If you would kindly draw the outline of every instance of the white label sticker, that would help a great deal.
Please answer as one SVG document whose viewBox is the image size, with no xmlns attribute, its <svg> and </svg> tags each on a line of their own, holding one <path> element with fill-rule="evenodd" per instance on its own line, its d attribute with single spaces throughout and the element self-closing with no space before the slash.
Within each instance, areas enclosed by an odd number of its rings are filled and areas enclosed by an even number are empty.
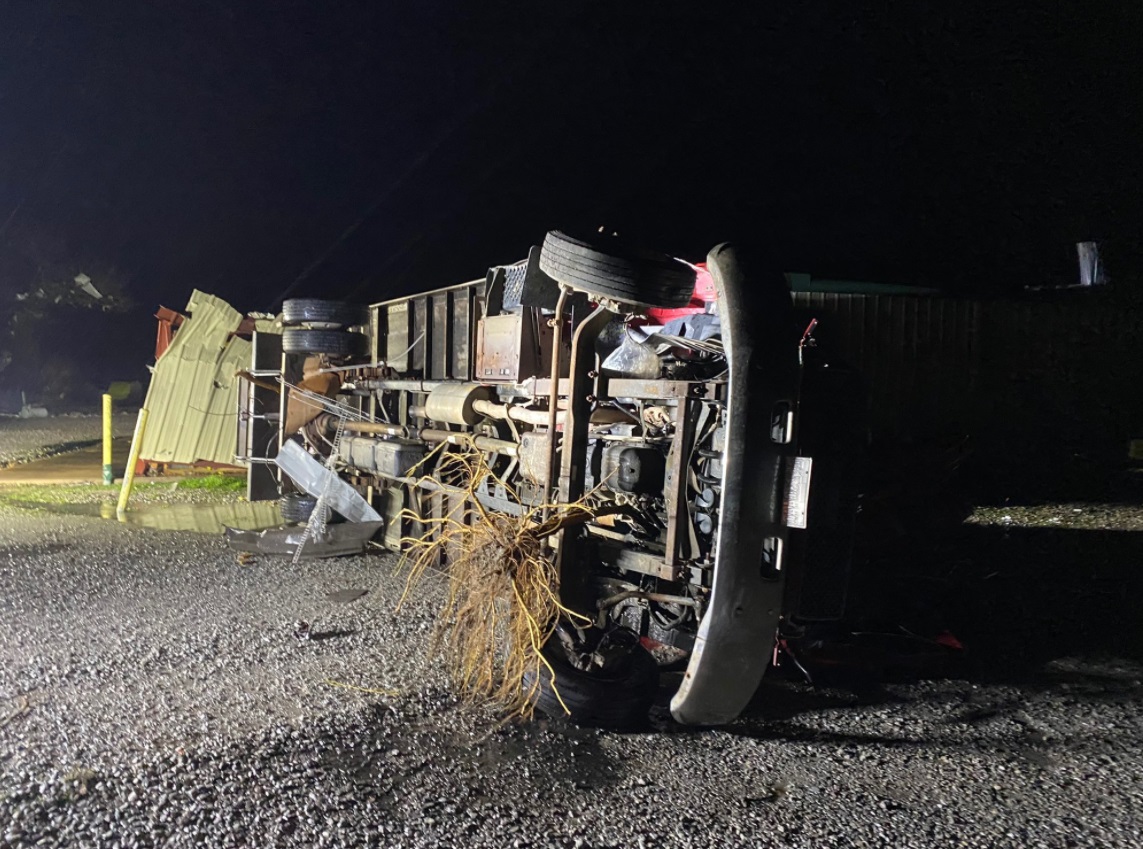
<svg viewBox="0 0 1143 849">
<path fill-rule="evenodd" d="M 795 457 L 787 498 L 786 525 L 790 528 L 805 529 L 807 525 L 808 504 L 812 469 L 812 457 Z"/>
</svg>

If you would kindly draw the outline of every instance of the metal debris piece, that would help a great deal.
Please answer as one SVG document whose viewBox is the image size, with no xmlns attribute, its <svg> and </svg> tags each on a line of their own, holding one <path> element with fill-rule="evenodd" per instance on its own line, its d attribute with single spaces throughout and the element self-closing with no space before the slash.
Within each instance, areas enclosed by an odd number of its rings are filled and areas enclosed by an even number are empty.
<svg viewBox="0 0 1143 849">
<path fill-rule="evenodd" d="M 381 521 L 372 522 L 329 524 L 322 536 L 315 536 L 304 542 L 301 555 L 303 559 L 343 556 L 363 553 L 372 538 L 382 531 L 385 523 Z M 266 554 L 293 555 L 302 544 L 306 529 L 302 526 L 289 526 L 256 531 L 225 527 L 225 536 L 229 547 L 234 550 Z"/>
<path fill-rule="evenodd" d="M 369 590 L 363 589 L 345 589 L 332 592 L 327 594 L 327 598 L 334 603 L 343 604 L 348 604 L 368 594 Z"/>
<path fill-rule="evenodd" d="M 75 283 L 78 288 L 93 298 L 99 300 L 103 298 L 102 293 L 94 286 L 90 277 L 84 273 L 80 273 L 73 278 Z"/>
<path fill-rule="evenodd" d="M 297 442 L 289 441 L 284 444 L 275 461 L 278 466 L 300 487 L 308 493 L 318 498 L 327 497 L 330 506 L 352 523 L 367 523 L 378 522 L 382 518 L 355 489 L 312 457 Z"/>
</svg>

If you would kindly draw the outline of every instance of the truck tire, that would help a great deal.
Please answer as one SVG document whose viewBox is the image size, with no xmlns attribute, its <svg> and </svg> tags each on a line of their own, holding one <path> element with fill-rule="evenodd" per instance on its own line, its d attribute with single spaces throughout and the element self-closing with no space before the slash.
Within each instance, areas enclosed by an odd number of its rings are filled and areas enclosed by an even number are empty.
<svg viewBox="0 0 1143 849">
<path fill-rule="evenodd" d="M 368 320 L 367 310 L 364 306 L 340 301 L 306 298 L 286 299 L 282 306 L 282 323 L 288 326 L 305 324 L 318 325 L 329 328 L 339 328 L 366 324 Z"/>
<path fill-rule="evenodd" d="M 286 353 L 325 354 L 338 357 L 361 356 L 367 350 L 366 338 L 363 334 L 334 330 L 299 328 L 290 327 L 283 330 L 282 350 Z"/>
<path fill-rule="evenodd" d="M 576 290 L 594 296 L 636 305 L 664 308 L 673 308 L 688 305 L 695 291 L 696 273 L 690 266 L 665 254 L 628 246 L 613 237 L 599 235 L 589 240 L 573 237 L 559 231 L 550 231 L 543 241 L 539 263 L 540 269 L 550 277 Z"/>
<path fill-rule="evenodd" d="M 280 498 L 279 509 L 283 521 L 294 524 L 305 523 L 309 521 L 312 516 L 317 504 L 317 497 L 301 492 L 290 492 Z M 338 512 L 330 510 L 327 519 L 328 524 L 337 524 L 343 522 L 344 518 Z"/>
<path fill-rule="evenodd" d="M 533 698 L 534 707 L 550 717 L 566 719 L 576 724 L 618 729 L 638 727 L 646 722 L 649 709 L 657 693 L 659 673 L 655 659 L 641 645 L 633 648 L 626 663 L 610 673 L 590 673 L 574 668 L 568 663 L 559 646 L 550 643 L 542 652 L 555 672 L 555 690 L 547 669 L 539 670 L 539 683 Z M 531 691 L 537 674 L 530 672 L 524 675 L 524 692 Z M 564 704 L 571 713 L 564 712 Z"/>
<path fill-rule="evenodd" d="M 282 519 L 286 522 L 295 524 L 307 522 L 315 509 L 317 500 L 314 496 L 305 493 L 293 492 L 282 496 L 279 504 L 279 508 Z"/>
</svg>

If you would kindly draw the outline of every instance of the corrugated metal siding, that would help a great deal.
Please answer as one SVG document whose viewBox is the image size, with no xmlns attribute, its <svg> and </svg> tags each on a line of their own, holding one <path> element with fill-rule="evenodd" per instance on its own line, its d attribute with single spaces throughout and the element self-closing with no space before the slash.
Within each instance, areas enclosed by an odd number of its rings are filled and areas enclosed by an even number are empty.
<svg viewBox="0 0 1143 849">
<path fill-rule="evenodd" d="M 1118 302 L 1101 292 L 1049 293 L 1039 300 L 977 300 L 941 297 L 798 292 L 792 298 L 802 320 L 820 319 L 815 335 L 828 352 L 861 371 L 870 395 L 869 423 L 876 438 L 921 438 L 969 433 L 1024 439 L 1038 430 L 1091 436 L 1090 443 L 1122 441 L 1137 433 L 1143 421 L 1143 355 L 1143 314 L 1137 305 Z"/>
<path fill-rule="evenodd" d="M 249 365 L 252 345 L 247 339 L 229 336 L 241 322 L 241 314 L 220 298 L 195 290 L 187 306 L 190 317 L 177 332 L 171 345 L 156 364 L 145 403 L 150 415 L 139 456 L 146 460 L 168 463 L 192 463 L 199 460 L 231 464 L 235 462 L 235 439 L 238 417 L 235 373 Z"/>
<path fill-rule="evenodd" d="M 987 304 L 983 320 L 982 382 L 992 421 L 1013 431 L 1039 430 L 1074 436 L 1091 446 L 1103 442 L 1124 443 L 1143 430 L 1143 395 L 1138 388 L 1143 382 L 1143 313 L 1137 304 L 1113 300 L 1110 293 L 1067 292 L 1045 301 L 1018 301 Z"/>
<path fill-rule="evenodd" d="M 795 308 L 805 321 L 816 317 L 820 323 L 814 334 L 826 349 L 860 371 L 867 383 L 870 399 L 870 424 L 876 435 L 907 436 L 954 426 L 965 407 L 964 398 L 976 389 L 979 363 L 980 302 L 947 298 L 802 292 L 793 295 Z"/>
</svg>

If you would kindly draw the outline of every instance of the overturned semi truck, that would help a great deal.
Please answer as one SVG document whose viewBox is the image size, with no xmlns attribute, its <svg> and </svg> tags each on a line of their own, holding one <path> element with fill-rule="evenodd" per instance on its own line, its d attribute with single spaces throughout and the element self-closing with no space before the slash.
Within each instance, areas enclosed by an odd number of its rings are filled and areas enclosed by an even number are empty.
<svg viewBox="0 0 1143 849">
<path fill-rule="evenodd" d="M 541 681 L 536 706 L 583 721 L 620 724 L 646 715 L 659 673 L 647 647 L 668 646 L 682 673 L 669 710 L 680 723 L 704 725 L 727 723 L 744 710 L 781 642 L 799 635 L 813 622 L 838 618 L 844 608 L 856 498 L 851 471 L 861 437 L 845 371 L 812 348 L 811 329 L 795 319 L 786 279 L 731 243 L 718 245 L 698 264 L 632 246 L 605 234 L 579 238 L 554 230 L 520 262 L 492 268 L 478 280 L 362 307 L 314 299 L 287 300 L 283 313 L 282 397 L 278 442 L 296 441 L 365 499 L 383 521 L 377 539 L 397 551 L 419 516 L 439 516 L 455 508 L 457 493 L 433 477 L 434 464 L 451 443 L 465 442 L 482 451 L 497 474 L 472 494 L 485 509 L 519 516 L 535 505 L 591 499 L 597 517 L 561 531 L 553 542 L 561 603 L 582 616 L 561 624 L 546 650 L 561 698 Z M 282 481 L 284 515 L 297 520 L 305 498 L 286 476 Z M 319 398 L 335 399 L 361 412 L 348 418 L 328 411 Z"/>
</svg>

